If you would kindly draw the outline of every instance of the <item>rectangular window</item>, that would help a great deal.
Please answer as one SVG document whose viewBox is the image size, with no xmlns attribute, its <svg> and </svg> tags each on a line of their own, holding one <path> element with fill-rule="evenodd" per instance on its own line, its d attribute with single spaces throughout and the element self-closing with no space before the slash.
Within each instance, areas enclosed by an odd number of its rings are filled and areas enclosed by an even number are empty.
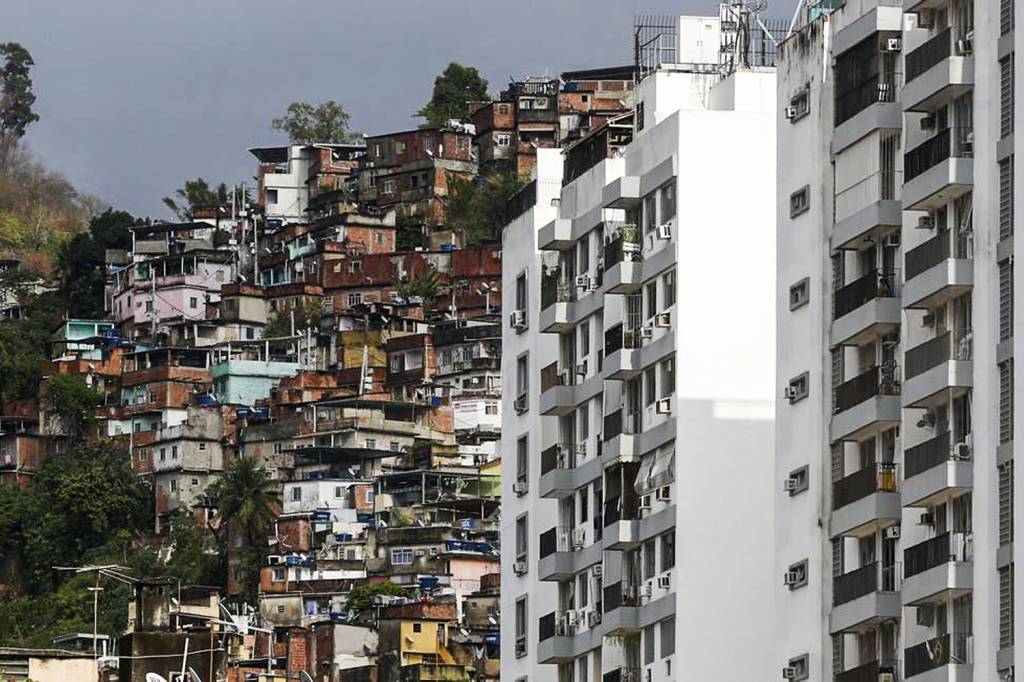
<svg viewBox="0 0 1024 682">
<path fill-rule="evenodd" d="M 527 271 L 523 271 L 516 277 L 515 292 L 516 310 L 527 311 L 528 305 Z"/>
<path fill-rule="evenodd" d="M 660 219 L 661 223 L 665 223 L 674 218 L 676 214 L 675 185 L 673 180 L 662 186 L 660 190 L 660 200 L 661 204 L 660 211 Z"/>
<path fill-rule="evenodd" d="M 784 396 L 791 404 L 799 401 L 807 397 L 809 392 L 809 372 L 804 372 L 790 380 Z"/>
<path fill-rule="evenodd" d="M 661 397 L 667 397 L 673 394 L 676 388 L 674 365 L 674 356 L 666 359 L 660 364 L 661 374 Z"/>
<path fill-rule="evenodd" d="M 198 307 L 198 299 L 195 297 L 190 297 L 189 304 L 190 308 L 194 309 Z"/>
<path fill-rule="evenodd" d="M 291 497 L 292 501 L 301 501 L 302 497 L 302 489 L 296 486 L 292 488 L 292 493 Z"/>
<path fill-rule="evenodd" d="M 410 548 L 393 548 L 391 551 L 391 561 L 392 565 L 409 565 L 413 563 L 413 550 Z"/>
<path fill-rule="evenodd" d="M 644 371 L 644 405 L 647 407 L 654 403 L 657 398 L 656 385 L 656 367 L 652 365 Z"/>
<path fill-rule="evenodd" d="M 495 134 L 495 142 L 496 146 L 501 147 L 506 147 L 510 146 L 511 142 L 511 134 L 504 132 Z"/>
<path fill-rule="evenodd" d="M 789 292 L 789 309 L 794 310 L 801 307 L 809 302 L 809 278 L 805 278 L 790 287 Z"/>
<path fill-rule="evenodd" d="M 517 440 L 516 461 L 516 478 L 517 482 L 526 483 L 528 479 L 528 460 L 529 456 L 528 449 L 528 436 L 524 435 Z"/>
<path fill-rule="evenodd" d="M 643 645 L 643 661 L 644 665 L 649 665 L 653 663 L 655 659 L 655 627 L 652 625 L 644 628 L 642 633 Z"/>
<path fill-rule="evenodd" d="M 285 581 L 285 569 L 282 567 L 274 567 L 272 570 L 272 582 L 281 582 Z"/>
<path fill-rule="evenodd" d="M 810 207 L 809 204 L 809 186 L 806 186 L 790 195 L 790 217 L 794 218 L 808 211 Z"/>
<path fill-rule="evenodd" d="M 662 277 L 663 300 L 665 309 L 667 309 L 674 304 L 676 299 L 675 276 L 675 271 L 670 271 Z"/>
<path fill-rule="evenodd" d="M 529 371 L 528 352 L 517 358 L 516 369 L 516 391 L 517 401 L 521 400 L 522 402 L 519 409 L 526 410 L 529 387 Z"/>
<path fill-rule="evenodd" d="M 671 616 L 660 623 L 661 645 L 661 658 L 666 658 L 674 654 L 675 636 L 675 616 Z"/>
<path fill-rule="evenodd" d="M 167 461 L 166 460 L 166 448 L 160 448 L 160 454 L 159 458 L 161 462 Z"/>
<path fill-rule="evenodd" d="M 383 193 L 390 194 L 396 191 L 396 179 L 385 179 L 383 185 Z"/>
<path fill-rule="evenodd" d="M 661 551 L 661 570 L 665 571 L 675 566 L 675 531 L 673 530 L 664 534 L 660 537 Z"/>
<path fill-rule="evenodd" d="M 1000 116 L 1000 131 L 1002 139 L 1008 137 L 1014 130 L 1015 89 L 1014 84 L 1015 79 L 1014 68 L 1014 54 L 1010 55 L 1000 61 L 1000 83 L 1001 87 Z"/>
<path fill-rule="evenodd" d="M 527 652 L 527 596 L 522 596 L 515 603 L 515 654 L 517 658 L 525 656 Z"/>
<path fill-rule="evenodd" d="M 278 189 L 265 189 L 266 199 L 266 203 L 269 205 L 278 203 Z"/>
<path fill-rule="evenodd" d="M 1015 29 L 1015 4 L 1014 0 L 1000 0 L 1000 31 L 1001 35 L 1006 35 Z"/>
<path fill-rule="evenodd" d="M 527 561 L 528 555 L 528 517 L 524 514 L 516 519 L 515 538 L 516 561 Z"/>
<path fill-rule="evenodd" d="M 586 318 L 580 325 L 577 335 L 579 339 L 580 349 L 580 357 L 585 358 L 590 354 L 590 318 Z"/>
<path fill-rule="evenodd" d="M 643 546 L 643 576 L 645 580 L 653 578 L 656 572 L 656 543 L 654 539 L 650 539 L 645 542 Z"/>
<path fill-rule="evenodd" d="M 176 446 L 172 446 L 171 451 L 171 456 L 172 460 L 176 460 L 178 456 L 178 447 Z"/>
<path fill-rule="evenodd" d="M 376 448 L 376 443 L 375 439 L 366 439 L 365 442 L 365 447 L 366 449 L 375 450 Z"/>
<path fill-rule="evenodd" d="M 577 576 L 577 586 L 578 608 L 584 608 L 588 606 L 589 598 L 589 572 L 583 572 Z"/>
<path fill-rule="evenodd" d="M 647 284 L 645 288 L 645 298 L 647 306 L 646 313 L 646 318 L 649 319 L 653 318 L 658 312 L 657 303 L 657 284 L 656 280 Z"/>
</svg>

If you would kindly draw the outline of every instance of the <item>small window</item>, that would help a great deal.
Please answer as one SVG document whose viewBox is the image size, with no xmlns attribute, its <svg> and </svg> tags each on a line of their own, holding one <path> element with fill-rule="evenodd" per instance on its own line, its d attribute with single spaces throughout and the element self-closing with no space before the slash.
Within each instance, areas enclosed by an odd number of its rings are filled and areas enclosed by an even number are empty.
<svg viewBox="0 0 1024 682">
<path fill-rule="evenodd" d="M 797 657 L 789 659 L 787 664 L 789 679 L 798 680 L 805 680 L 809 679 L 809 654 L 803 654 Z"/>
<path fill-rule="evenodd" d="M 498 104 L 497 108 L 500 115 L 509 115 L 509 104 Z"/>
<path fill-rule="evenodd" d="M 517 562 L 526 562 L 528 557 L 528 518 L 525 513 L 516 519 L 515 524 L 515 556 Z"/>
<path fill-rule="evenodd" d="M 792 218 L 801 215 L 809 210 L 809 185 L 804 187 L 790 195 L 790 217 Z"/>
<path fill-rule="evenodd" d="M 383 192 L 387 194 L 394 193 L 396 190 L 396 181 L 393 179 L 385 179 L 383 185 Z"/>
<path fill-rule="evenodd" d="M 276 204 L 278 201 L 278 189 L 266 189 L 266 204 Z"/>
<path fill-rule="evenodd" d="M 515 621 L 514 629 L 515 641 L 515 655 L 518 659 L 527 655 L 527 597 L 523 596 L 515 602 Z"/>
<path fill-rule="evenodd" d="M 348 303 L 349 307 L 360 305 L 362 302 L 362 293 L 350 293 L 348 296 Z"/>
<path fill-rule="evenodd" d="M 801 307 L 809 302 L 809 278 L 804 278 L 791 286 L 789 290 L 789 307 L 791 311 Z"/>
<path fill-rule="evenodd" d="M 511 144 L 511 133 L 497 133 L 495 136 L 495 143 L 497 147 L 509 147 Z"/>
<path fill-rule="evenodd" d="M 293 487 L 292 490 L 292 496 L 291 494 L 292 501 L 302 501 L 302 489 L 299 487 Z"/>
<path fill-rule="evenodd" d="M 283 582 L 285 579 L 285 569 L 282 567 L 276 567 L 272 569 L 272 582 Z"/>
<path fill-rule="evenodd" d="M 275 608 L 278 614 L 283 614 L 285 611 L 285 606 L 283 605 L 279 605 Z"/>
<path fill-rule="evenodd" d="M 160 450 L 160 454 L 159 458 L 161 462 L 166 461 L 166 448 L 161 448 Z"/>
<path fill-rule="evenodd" d="M 808 466 L 806 465 L 790 472 L 784 484 L 784 489 L 791 497 L 809 489 L 809 473 Z"/>
<path fill-rule="evenodd" d="M 790 380 L 785 392 L 784 397 L 792 404 L 801 400 L 807 397 L 809 392 L 809 372 L 804 372 Z"/>
<path fill-rule="evenodd" d="M 792 124 L 808 115 L 810 108 L 810 95 L 809 88 L 804 88 L 803 90 L 790 99 L 790 103 L 785 112 L 786 117 Z"/>
<path fill-rule="evenodd" d="M 422 631 L 422 624 L 420 623 L 413 623 L 413 632 L 416 633 L 421 633 Z"/>
<path fill-rule="evenodd" d="M 516 457 L 516 481 L 525 484 L 528 479 L 528 436 L 524 435 L 517 440 Z"/>
<path fill-rule="evenodd" d="M 171 458 L 175 461 L 178 457 L 178 447 L 176 446 L 172 446 L 171 451 Z"/>
<path fill-rule="evenodd" d="M 675 276 L 675 271 L 670 271 L 662 276 L 662 291 L 664 306 L 666 309 L 673 305 L 676 299 Z"/>
<path fill-rule="evenodd" d="M 176 479 L 171 479 L 170 482 L 170 488 L 171 492 L 176 492 L 177 490 L 177 483 Z"/>
<path fill-rule="evenodd" d="M 785 584 L 791 591 L 808 585 L 808 562 L 806 559 L 789 566 L 784 579 Z"/>
<path fill-rule="evenodd" d="M 195 297 L 190 297 L 189 303 L 190 307 L 194 309 L 198 307 L 198 299 Z"/>
<path fill-rule="evenodd" d="M 376 443 L 375 439 L 366 439 L 365 444 L 365 448 L 368 449 L 372 450 L 376 449 Z"/>
</svg>

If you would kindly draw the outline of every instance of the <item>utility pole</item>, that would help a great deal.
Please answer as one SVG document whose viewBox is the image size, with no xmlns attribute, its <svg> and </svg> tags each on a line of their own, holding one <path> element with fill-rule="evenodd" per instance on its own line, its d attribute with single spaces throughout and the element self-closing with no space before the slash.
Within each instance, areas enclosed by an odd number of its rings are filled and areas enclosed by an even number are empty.
<svg viewBox="0 0 1024 682">
<path fill-rule="evenodd" d="M 94 602 L 93 625 L 93 648 L 94 664 L 98 667 L 98 600 L 99 594 L 103 589 L 99 584 L 100 574 L 98 570 L 95 574 L 95 587 L 86 588 L 93 593 Z"/>
</svg>

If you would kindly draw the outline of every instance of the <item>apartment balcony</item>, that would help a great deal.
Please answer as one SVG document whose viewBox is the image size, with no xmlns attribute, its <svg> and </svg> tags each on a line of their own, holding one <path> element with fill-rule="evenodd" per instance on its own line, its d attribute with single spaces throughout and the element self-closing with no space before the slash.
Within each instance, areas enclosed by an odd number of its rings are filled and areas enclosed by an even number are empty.
<svg viewBox="0 0 1024 682">
<path fill-rule="evenodd" d="M 904 577 L 901 592 L 903 604 L 909 606 L 959 596 L 973 589 L 973 540 L 970 533 L 958 532 L 947 532 L 904 550 Z"/>
<path fill-rule="evenodd" d="M 539 540 L 539 557 L 538 578 L 543 581 L 562 581 L 570 579 L 577 573 L 593 565 L 601 562 L 602 552 L 600 543 L 585 545 L 585 528 L 554 527 L 541 534 Z"/>
<path fill-rule="evenodd" d="M 600 376 L 595 374 L 586 379 L 576 372 L 576 368 L 561 370 L 557 362 L 541 369 L 541 391 L 539 405 L 541 414 L 549 416 L 562 416 L 572 413 L 578 405 L 599 395 L 602 390 L 602 381 Z"/>
<path fill-rule="evenodd" d="M 835 674 L 833 682 L 877 682 L 894 681 L 898 679 L 899 662 L 894 654 L 881 660 L 875 660 Z"/>
<path fill-rule="evenodd" d="M 902 417 L 898 369 L 894 362 L 882 367 L 873 367 L 836 387 L 833 394 L 833 415 L 830 427 L 831 441 L 855 439 L 872 431 L 884 424 L 900 423 Z"/>
<path fill-rule="evenodd" d="M 671 354 L 675 349 L 675 335 L 672 329 L 662 333 L 655 339 L 655 327 L 626 329 L 623 324 L 619 324 L 605 331 L 604 359 L 601 376 L 603 380 L 626 380 L 635 377 L 647 367 Z"/>
<path fill-rule="evenodd" d="M 831 245 L 834 250 L 849 250 L 863 247 L 867 242 L 878 243 L 889 233 L 898 232 L 902 224 L 902 205 L 898 191 L 902 184 L 903 172 L 894 170 L 880 170 L 835 193 L 835 223 L 831 238 Z"/>
<path fill-rule="evenodd" d="M 835 101 L 835 129 L 833 134 L 832 149 L 833 154 L 837 154 L 876 130 L 899 130 L 902 126 L 902 108 L 898 101 L 900 86 L 900 73 L 889 73 L 876 75 L 843 93 L 837 93 Z"/>
<path fill-rule="evenodd" d="M 971 41 L 966 38 L 968 31 L 961 27 L 950 27 L 936 35 L 905 56 L 906 81 L 901 94 L 904 110 L 909 111 L 927 112 L 932 111 L 973 88 L 975 80 Z"/>
<path fill-rule="evenodd" d="M 901 323 L 902 312 L 899 294 L 900 276 L 898 272 L 886 273 L 873 270 L 833 293 L 833 322 L 831 332 L 831 345 L 859 345 L 865 342 L 898 329 Z"/>
<path fill-rule="evenodd" d="M 604 673 L 603 673 L 601 682 L 641 682 L 642 678 L 642 671 L 640 668 L 626 667 L 620 667 Z"/>
<path fill-rule="evenodd" d="M 973 678 L 973 635 L 961 633 L 948 633 L 904 649 L 904 680 L 918 682 L 970 682 Z"/>
<path fill-rule="evenodd" d="M 541 309 L 539 317 L 541 333 L 562 333 L 573 330 L 574 325 L 571 319 L 570 308 L 577 298 L 577 290 L 574 282 L 569 282 L 562 280 L 560 272 L 556 271 L 542 276 L 541 291 Z"/>
<path fill-rule="evenodd" d="M 905 256 L 905 268 L 906 280 L 903 286 L 902 298 L 905 308 L 933 308 L 970 290 L 974 283 L 974 270 L 970 247 L 970 234 L 960 234 L 951 230 L 946 230 L 907 252 Z"/>
<path fill-rule="evenodd" d="M 540 229 L 538 233 L 538 249 L 543 250 L 556 250 L 561 251 L 569 249 L 575 246 L 576 241 L 573 237 L 573 224 L 570 219 L 562 218 L 556 218 Z"/>
<path fill-rule="evenodd" d="M 601 477 L 601 461 L 597 456 L 586 458 L 585 444 L 559 444 L 547 449 L 541 453 L 541 474 L 538 486 L 538 494 L 541 498 L 554 499 L 563 499 L 572 495 L 581 487 Z"/>
<path fill-rule="evenodd" d="M 873 463 L 837 481 L 832 484 L 832 513 L 830 521 L 830 532 L 832 537 L 845 536 L 861 536 L 900 522 L 902 512 L 900 496 L 898 490 L 898 478 L 897 465 L 892 463 Z"/>
<path fill-rule="evenodd" d="M 904 155 L 904 183 L 902 191 L 902 206 L 904 210 L 925 210 L 934 209 L 969 192 L 973 186 L 973 128 L 946 128 Z"/>
<path fill-rule="evenodd" d="M 830 633 L 835 633 L 856 631 L 877 623 L 902 617 L 902 606 L 900 601 L 899 564 L 884 566 L 879 562 L 875 562 L 833 578 L 833 607 L 830 614 Z"/>
<path fill-rule="evenodd" d="M 672 504 L 653 514 L 649 514 L 640 518 L 639 509 L 636 518 L 622 518 L 623 515 L 610 510 L 606 517 L 610 520 L 619 517 L 605 527 L 602 535 L 603 549 L 608 550 L 620 551 L 630 549 L 673 528 L 676 521 L 676 506 Z"/>
<path fill-rule="evenodd" d="M 603 443 L 600 455 L 601 465 L 606 468 L 616 463 L 627 462 L 638 462 L 643 454 L 659 448 L 676 438 L 676 420 L 665 420 L 653 428 L 643 429 L 638 415 L 625 415 L 621 409 L 604 416 L 602 436 Z"/>
<path fill-rule="evenodd" d="M 538 622 L 538 640 L 537 655 L 539 664 L 571 663 L 579 656 L 601 645 L 601 628 L 581 630 L 576 612 L 554 611 L 540 618 Z"/>
<path fill-rule="evenodd" d="M 905 354 L 905 377 L 903 389 L 903 406 L 907 408 L 928 408 L 963 393 L 973 385 L 973 333 L 971 329 L 958 329 L 947 332 L 909 350 Z"/>
<path fill-rule="evenodd" d="M 602 596 L 604 635 L 620 635 L 639 630 L 641 599 L 644 587 L 640 582 L 628 583 L 621 581 L 604 587 Z"/>
<path fill-rule="evenodd" d="M 602 203 L 604 208 L 611 208 L 624 209 L 633 207 L 639 204 L 642 198 L 639 176 L 622 176 L 607 184 L 602 191 Z"/>
<path fill-rule="evenodd" d="M 902 499 L 904 507 L 930 507 L 973 487 L 973 467 L 969 436 L 961 443 L 954 443 L 948 431 L 904 451 L 904 480 L 902 486 Z"/>
</svg>

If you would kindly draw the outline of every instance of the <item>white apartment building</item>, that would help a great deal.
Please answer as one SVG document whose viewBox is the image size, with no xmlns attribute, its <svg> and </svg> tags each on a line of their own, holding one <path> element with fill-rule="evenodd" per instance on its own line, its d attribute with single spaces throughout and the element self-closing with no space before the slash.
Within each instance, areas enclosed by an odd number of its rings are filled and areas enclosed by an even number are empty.
<svg viewBox="0 0 1024 682">
<path fill-rule="evenodd" d="M 778 372 L 775 477 L 776 666 L 786 679 L 851 681 L 1007 680 L 1014 672 L 1015 557 L 1014 444 L 1014 241 L 1015 13 L 1014 0 L 851 0 L 814 4 L 778 51 Z"/>
<path fill-rule="evenodd" d="M 718 18 L 679 17 L 655 42 L 660 52 L 641 64 L 635 112 L 613 119 L 559 154 L 540 149 L 534 182 L 517 198 L 522 214 L 504 231 L 502 452 L 515 464 L 516 475 L 504 477 L 502 517 L 502 674 L 510 679 L 570 682 L 661 682 L 680 678 L 737 682 L 763 679 L 772 663 L 772 468 L 775 317 L 775 71 L 770 68 L 723 68 L 730 39 Z"/>
</svg>

